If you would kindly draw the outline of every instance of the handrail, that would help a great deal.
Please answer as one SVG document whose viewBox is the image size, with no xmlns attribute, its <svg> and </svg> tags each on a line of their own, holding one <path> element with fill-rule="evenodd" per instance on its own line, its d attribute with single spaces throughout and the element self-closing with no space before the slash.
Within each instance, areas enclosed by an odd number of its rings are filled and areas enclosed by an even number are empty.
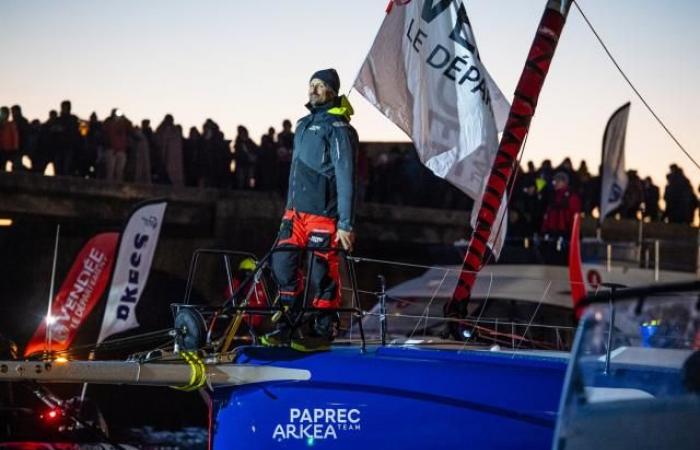
<svg viewBox="0 0 700 450">
<path fill-rule="evenodd" d="M 341 248 L 335 247 L 320 247 L 316 246 L 294 247 L 276 247 L 267 252 L 260 260 L 254 254 L 246 252 L 218 249 L 199 249 L 194 252 L 191 262 L 186 286 L 185 299 L 185 305 L 189 305 L 190 298 L 198 265 L 200 255 L 205 254 L 223 255 L 227 264 L 229 256 L 239 256 L 250 257 L 256 260 L 256 267 L 243 279 L 239 285 L 220 306 L 198 305 L 193 305 L 198 311 L 213 314 L 213 319 L 209 329 L 213 328 L 213 321 L 227 314 L 233 313 L 237 315 L 245 313 L 264 315 L 271 315 L 285 312 L 281 305 L 264 307 L 253 307 L 243 304 L 242 300 L 247 297 L 250 286 L 255 286 L 268 262 L 275 253 L 291 252 L 308 253 L 308 261 L 306 269 L 306 283 L 299 316 L 291 322 L 293 330 L 300 326 L 305 312 L 318 311 L 318 308 L 313 308 L 308 306 L 311 278 L 314 263 L 313 252 L 334 252 L 341 255 L 346 264 L 347 273 L 352 291 L 352 306 L 348 308 L 324 308 L 325 311 L 340 313 L 353 313 L 360 317 L 359 326 L 363 352 L 366 348 L 366 342 L 362 323 L 363 311 L 359 302 L 358 290 L 353 261 L 348 252 Z M 266 284 L 264 286 L 267 298 L 271 299 Z M 255 340 L 254 330 L 250 330 Z"/>
</svg>

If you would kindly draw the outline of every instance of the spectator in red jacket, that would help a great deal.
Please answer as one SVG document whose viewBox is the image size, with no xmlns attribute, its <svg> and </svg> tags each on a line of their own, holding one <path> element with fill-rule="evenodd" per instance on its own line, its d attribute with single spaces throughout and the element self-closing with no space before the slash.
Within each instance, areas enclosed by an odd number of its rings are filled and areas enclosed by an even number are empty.
<svg viewBox="0 0 700 450">
<path fill-rule="evenodd" d="M 554 192 L 545 212 L 541 230 L 543 234 L 555 237 L 561 237 L 568 238 L 569 236 L 575 214 L 581 211 L 581 201 L 579 197 L 569 186 L 569 178 L 567 174 L 563 172 L 557 172 L 553 178 Z"/>
<path fill-rule="evenodd" d="M 10 121 L 10 109 L 4 105 L 0 110 L 0 171 L 5 171 L 6 161 L 11 161 L 13 164 L 13 172 L 17 169 L 16 165 L 19 152 L 19 140 L 18 131 L 15 122 Z"/>
</svg>

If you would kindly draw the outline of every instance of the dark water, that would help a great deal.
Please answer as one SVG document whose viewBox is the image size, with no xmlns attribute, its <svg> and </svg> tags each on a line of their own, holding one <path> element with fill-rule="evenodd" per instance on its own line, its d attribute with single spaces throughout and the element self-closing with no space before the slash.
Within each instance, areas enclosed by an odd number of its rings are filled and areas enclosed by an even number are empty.
<svg viewBox="0 0 700 450">
<path fill-rule="evenodd" d="M 141 428 L 135 428 L 128 430 L 127 434 L 128 438 L 123 441 L 143 449 L 154 450 L 178 449 L 179 450 L 206 450 L 208 446 L 208 429 L 199 427 L 186 427 L 179 430 L 161 430 L 149 426 Z"/>
</svg>

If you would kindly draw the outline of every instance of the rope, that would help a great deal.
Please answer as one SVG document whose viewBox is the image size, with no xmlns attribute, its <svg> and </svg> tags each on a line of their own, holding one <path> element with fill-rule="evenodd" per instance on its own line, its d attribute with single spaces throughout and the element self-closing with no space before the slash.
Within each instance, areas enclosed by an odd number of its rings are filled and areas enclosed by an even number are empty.
<svg viewBox="0 0 700 450">
<path fill-rule="evenodd" d="M 576 0 L 573 0 L 573 3 L 596 38 L 605 52 L 626 82 L 653 117 L 680 149 L 695 166 L 700 170 L 700 165 L 690 154 L 679 141 L 660 118 L 627 76 L 602 39 L 585 14 Z"/>
<path fill-rule="evenodd" d="M 163 329 L 155 331 L 143 333 L 136 335 L 112 340 L 97 344 L 90 344 L 75 346 L 65 350 L 53 352 L 58 355 L 64 355 L 86 350 L 93 351 L 113 351 L 127 348 L 133 345 L 144 343 L 151 341 L 166 339 L 171 340 L 170 335 L 171 329 Z"/>
<path fill-rule="evenodd" d="M 175 389 L 188 392 L 198 390 L 206 384 L 207 379 L 206 366 L 196 352 L 185 351 L 180 353 L 185 362 L 190 365 L 191 373 L 189 382 L 183 386 L 170 386 Z"/>
</svg>

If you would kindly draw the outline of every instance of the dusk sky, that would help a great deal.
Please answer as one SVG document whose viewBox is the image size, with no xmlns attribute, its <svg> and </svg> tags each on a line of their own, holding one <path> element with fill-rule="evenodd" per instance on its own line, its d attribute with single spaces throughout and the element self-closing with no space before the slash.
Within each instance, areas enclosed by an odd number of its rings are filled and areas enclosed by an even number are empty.
<svg viewBox="0 0 700 450">
<path fill-rule="evenodd" d="M 57 109 L 61 100 L 71 99 L 76 114 L 86 119 L 93 110 L 103 119 L 113 107 L 120 107 L 133 122 L 150 117 L 155 127 L 166 113 L 172 113 L 185 130 L 211 116 L 232 139 L 237 125 L 246 125 L 256 140 L 271 125 L 279 129 L 282 119 L 303 116 L 308 77 L 316 69 L 334 66 L 340 73 L 343 93 L 348 91 L 383 19 L 386 0 L 148 1 L 125 0 L 117 2 L 77 0 L 68 1 L 0 0 L 0 57 L 4 63 L 0 77 L 0 105 L 21 104 L 27 117 L 45 120 L 50 109 Z M 663 184 L 669 163 L 678 162 L 697 188 L 700 181 L 700 171 L 689 162 L 647 112 L 610 63 L 576 9 L 572 9 L 534 118 L 523 161 L 550 158 L 556 164 L 569 155 L 577 166 L 582 157 L 596 173 L 604 127 L 609 115 L 624 102 L 632 101 L 627 140 L 627 165 Z M 581 6 L 635 84 L 690 153 L 700 160 L 700 139 L 697 108 L 700 103 L 700 26 L 700 0 L 580 0 Z M 507 97 L 511 97 L 544 6 L 545 0 L 468 0 L 466 4 L 485 65 Z M 357 110 L 353 122 L 363 140 L 408 140 L 405 135 L 354 92 L 349 98 Z"/>
</svg>

